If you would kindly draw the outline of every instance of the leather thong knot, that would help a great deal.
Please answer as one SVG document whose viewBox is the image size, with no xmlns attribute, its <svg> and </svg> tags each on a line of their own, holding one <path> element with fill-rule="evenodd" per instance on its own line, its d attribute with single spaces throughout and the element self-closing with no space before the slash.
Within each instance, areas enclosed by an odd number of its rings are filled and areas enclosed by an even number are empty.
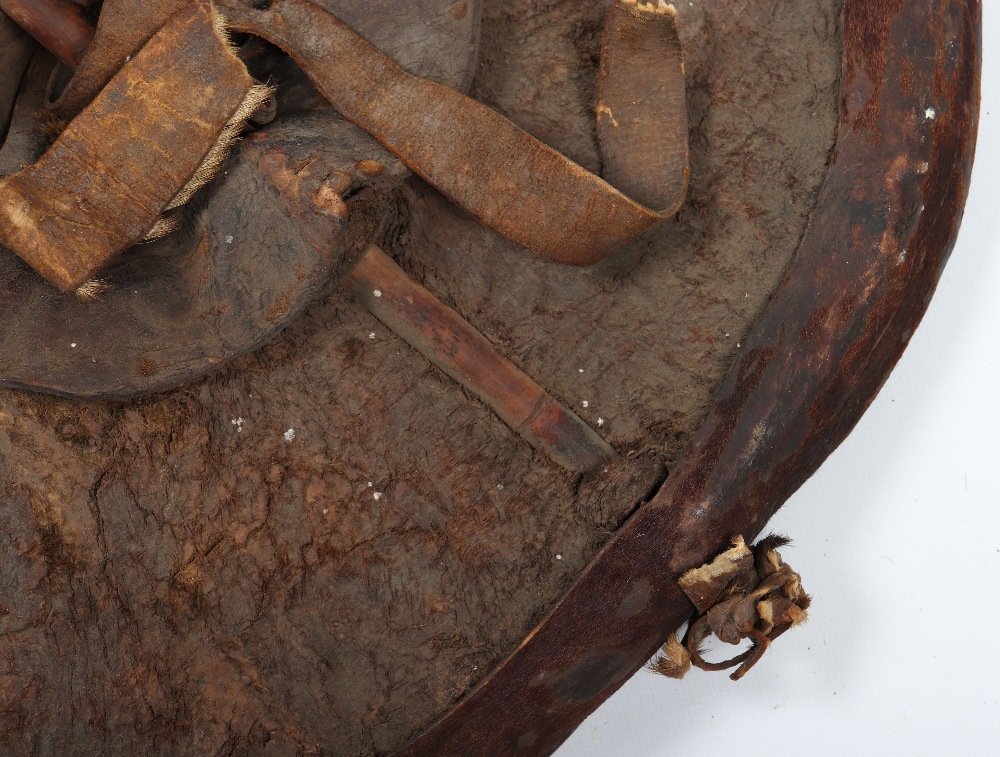
<svg viewBox="0 0 1000 757">
<path fill-rule="evenodd" d="M 719 671 L 737 668 L 729 678 L 739 680 L 758 662 L 776 638 L 789 629 L 804 622 L 811 599 L 802 589 L 800 576 L 783 561 L 777 549 L 790 543 L 786 537 L 771 534 L 752 548 L 747 547 L 742 537 L 736 537 L 731 548 L 710 563 L 685 573 L 678 582 L 700 613 L 691 622 L 682 644 L 673 635 L 650 667 L 654 671 L 673 678 L 681 678 L 692 665 L 706 671 Z M 750 648 L 731 659 L 716 663 L 705 661 L 701 645 L 711 634 L 727 644 L 737 645 L 748 639 L 752 642 Z"/>
</svg>

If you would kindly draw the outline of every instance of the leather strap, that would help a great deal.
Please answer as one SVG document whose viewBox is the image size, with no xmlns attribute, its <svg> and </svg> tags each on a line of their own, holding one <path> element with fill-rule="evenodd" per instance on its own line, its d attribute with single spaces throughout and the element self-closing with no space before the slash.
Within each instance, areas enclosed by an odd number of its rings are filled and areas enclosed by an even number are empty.
<svg viewBox="0 0 1000 757">
<path fill-rule="evenodd" d="M 686 192 L 688 177 L 687 124 L 683 62 L 673 7 L 660 1 L 642 5 L 636 0 L 617 0 L 609 17 L 604 38 L 597 128 L 608 176 L 618 188 L 591 173 L 522 130 L 496 111 L 455 91 L 407 73 L 318 4 L 307 0 L 275 0 L 267 10 L 254 10 L 241 0 L 218 0 L 232 28 L 262 36 L 291 54 L 337 111 L 375 137 L 419 175 L 460 206 L 504 236 L 551 260 L 576 265 L 591 265 L 677 211 Z"/>
<path fill-rule="evenodd" d="M 138 2 L 131 0 L 106 0 L 101 11 L 93 41 L 66 87 L 48 107 L 59 117 L 68 121 L 76 117 L 107 85 L 129 59 L 135 56 L 157 31 L 175 14 L 192 0 L 161 0 Z"/>
<path fill-rule="evenodd" d="M 113 257 L 142 240 L 185 185 L 192 179 L 235 113 L 240 109 L 253 84 L 246 70 L 219 33 L 215 8 L 209 0 L 196 0 L 172 17 L 112 80 L 37 162 L 0 181 L 0 241 L 18 254 L 42 276 L 65 292 L 73 292 L 88 281 Z"/>
</svg>

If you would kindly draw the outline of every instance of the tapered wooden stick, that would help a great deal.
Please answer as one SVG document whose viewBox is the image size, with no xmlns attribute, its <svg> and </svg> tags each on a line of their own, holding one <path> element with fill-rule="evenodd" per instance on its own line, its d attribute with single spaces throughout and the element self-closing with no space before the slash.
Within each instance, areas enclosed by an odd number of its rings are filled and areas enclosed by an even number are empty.
<svg viewBox="0 0 1000 757">
<path fill-rule="evenodd" d="M 613 449 L 575 414 L 557 401 L 541 386 L 497 352 L 487 340 L 456 312 L 446 306 L 406 274 L 392 259 L 376 246 L 372 246 L 355 269 L 344 280 L 347 287 L 367 309 L 394 332 L 452 378 L 489 405 L 505 423 L 521 435 L 533 446 L 567 469 L 578 471 L 592 470 L 608 463 L 617 456 Z"/>
</svg>

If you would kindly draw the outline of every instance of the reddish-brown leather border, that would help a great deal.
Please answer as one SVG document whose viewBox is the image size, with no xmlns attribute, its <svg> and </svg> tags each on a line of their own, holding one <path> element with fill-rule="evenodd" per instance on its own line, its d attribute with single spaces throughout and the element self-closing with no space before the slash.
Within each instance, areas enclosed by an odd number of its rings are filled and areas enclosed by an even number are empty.
<svg viewBox="0 0 1000 757">
<path fill-rule="evenodd" d="M 653 501 L 639 510 L 597 557 L 551 613 L 503 664 L 432 728 L 399 754 L 407 756 L 547 755 L 654 653 L 667 634 L 682 624 L 693 608 L 677 586 L 678 575 L 721 552 L 735 534 L 754 538 L 783 503 L 848 435 L 887 378 L 924 314 L 955 241 L 969 188 L 978 121 L 981 62 L 981 0 L 844 0 L 844 62 L 840 126 L 829 172 L 794 264 L 744 345 L 686 455 Z"/>
</svg>

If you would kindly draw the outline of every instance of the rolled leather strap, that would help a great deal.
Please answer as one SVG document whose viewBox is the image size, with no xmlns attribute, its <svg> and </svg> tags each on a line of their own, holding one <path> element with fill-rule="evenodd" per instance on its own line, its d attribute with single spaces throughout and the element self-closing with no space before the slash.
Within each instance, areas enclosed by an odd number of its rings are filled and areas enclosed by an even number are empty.
<svg viewBox="0 0 1000 757">
<path fill-rule="evenodd" d="M 142 240 L 198 171 L 234 115 L 242 106 L 254 82 L 220 33 L 215 7 L 207 0 L 194 0 L 167 22 L 67 128 L 39 161 L 0 181 L 0 242 L 12 249 L 47 280 L 68 293 L 88 282 L 111 258 Z"/>
</svg>

